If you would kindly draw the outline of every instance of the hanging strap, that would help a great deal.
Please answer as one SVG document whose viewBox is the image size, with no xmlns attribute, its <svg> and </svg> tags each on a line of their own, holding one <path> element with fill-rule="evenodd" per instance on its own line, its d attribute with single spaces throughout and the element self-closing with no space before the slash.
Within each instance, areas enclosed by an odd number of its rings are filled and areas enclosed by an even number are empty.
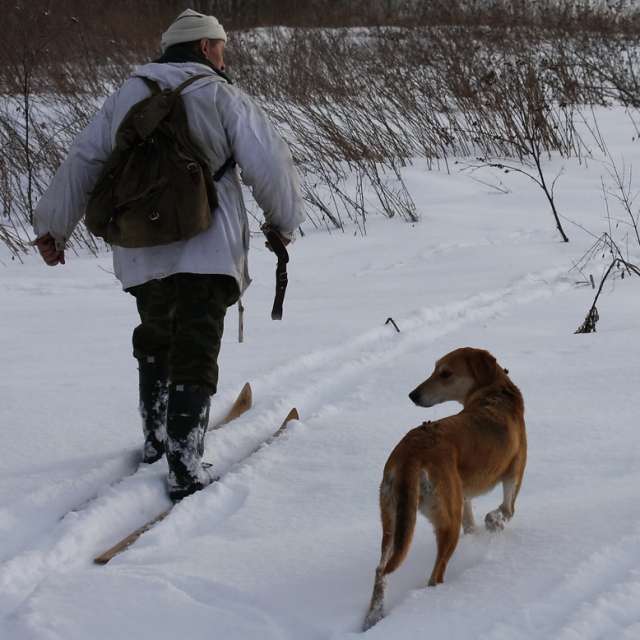
<svg viewBox="0 0 640 640">
<path fill-rule="evenodd" d="M 275 296 L 271 316 L 272 320 L 281 320 L 283 313 L 283 304 L 288 281 L 287 268 L 287 264 L 289 260 L 289 255 L 280 235 L 268 225 L 264 224 L 261 228 L 268 241 L 269 245 L 277 256 L 276 281 Z"/>
</svg>

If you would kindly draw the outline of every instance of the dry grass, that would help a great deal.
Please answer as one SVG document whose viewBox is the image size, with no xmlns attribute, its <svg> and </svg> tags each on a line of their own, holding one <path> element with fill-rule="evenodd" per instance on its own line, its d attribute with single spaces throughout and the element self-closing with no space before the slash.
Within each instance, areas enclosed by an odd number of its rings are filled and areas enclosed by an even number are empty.
<svg viewBox="0 0 640 640">
<path fill-rule="evenodd" d="M 427 158 L 430 167 L 448 168 L 449 159 L 465 157 L 472 162 L 514 164 L 539 182 L 562 234 L 553 196 L 553 182 L 544 175 L 543 157 L 552 152 L 568 157 L 583 153 L 573 125 L 579 106 L 621 102 L 636 108 L 640 103 L 637 47 L 631 46 L 640 31 L 639 13 L 621 5 L 614 10 L 586 2 L 458 1 L 349 3 L 321 0 L 316 2 L 258 1 L 206 0 L 193 3 L 194 8 L 216 14 L 232 32 L 228 49 L 229 70 L 245 89 L 259 100 L 289 141 L 303 180 L 309 218 L 315 225 L 341 228 L 350 219 L 365 233 L 367 216 L 374 212 L 416 220 L 416 208 L 402 180 L 402 168 L 415 157 Z M 102 97 L 127 76 L 133 64 L 154 58 L 160 33 L 183 6 L 171 0 L 120 0 L 109 3 L 74 0 L 33 0 L 17 3 L 0 2 L 9 36 L 0 42 L 0 239 L 16 254 L 26 250 L 32 209 L 76 133 L 85 125 Z M 93 239 L 80 229 L 73 242 L 96 249 Z M 375 202 L 365 200 L 365 194 L 375 194 Z"/>
</svg>

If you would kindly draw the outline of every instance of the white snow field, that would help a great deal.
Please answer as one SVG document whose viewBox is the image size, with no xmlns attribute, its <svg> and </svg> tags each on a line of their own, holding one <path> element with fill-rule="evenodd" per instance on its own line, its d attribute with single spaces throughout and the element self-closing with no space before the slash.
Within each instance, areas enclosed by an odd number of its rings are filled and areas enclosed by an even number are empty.
<svg viewBox="0 0 640 640">
<path fill-rule="evenodd" d="M 462 536 L 441 587 L 425 587 L 436 553 L 430 524 L 420 519 L 408 561 L 390 577 L 385 618 L 363 637 L 387 639 L 639 639 L 640 635 L 640 339 L 640 280 L 615 280 L 604 287 L 597 334 L 574 335 L 596 294 L 572 266 L 598 235 L 608 228 L 601 191 L 602 164 L 596 158 L 587 163 L 548 161 L 550 175 L 565 166 L 556 191 L 559 210 L 584 228 L 565 222 L 571 243 L 561 244 L 542 193 L 524 176 L 483 173 L 483 181 L 501 180 L 511 191 L 504 194 L 461 173 L 429 172 L 418 162 L 404 172 L 422 217 L 418 225 L 371 216 L 366 234 L 315 231 L 310 224 L 291 250 L 290 281 L 282 323 L 270 321 L 275 261 L 256 235 L 250 261 L 254 282 L 246 295 L 245 344 L 237 344 L 237 311 L 230 309 L 220 361 L 221 377 L 212 420 L 222 415 L 246 380 L 253 384 L 255 405 L 246 415 L 208 437 L 206 458 L 225 474 L 221 481 L 180 503 L 169 517 L 105 567 L 93 565 L 92 558 L 167 505 L 164 460 L 121 481 L 133 469 L 142 438 L 137 406 L 137 368 L 130 352 L 130 333 L 137 321 L 134 303 L 110 274 L 110 257 L 69 256 L 67 266 L 48 269 L 34 256 L 19 264 L 1 253 L 0 280 L 0 637 L 4 640 L 320 640 L 359 637 L 379 552 L 378 487 L 386 458 L 397 441 L 416 424 L 460 410 L 452 403 L 429 409 L 414 407 L 406 394 L 429 375 L 436 359 L 454 348 L 473 345 L 491 350 L 524 393 L 530 456 L 515 516 L 502 533 Z M 600 125 L 616 160 L 640 163 L 640 150 L 623 110 L 599 111 Z M 294 404 L 302 416 L 283 437 L 241 465 L 234 463 L 271 433 Z M 473 503 L 478 522 L 502 500 L 498 489 Z M 599 281 L 607 258 L 592 263 L 587 271 Z M 625 248 L 627 230 L 622 222 L 614 232 Z M 630 256 L 637 264 L 640 251 L 629 235 Z M 391 315 L 402 332 L 384 323 Z"/>
</svg>

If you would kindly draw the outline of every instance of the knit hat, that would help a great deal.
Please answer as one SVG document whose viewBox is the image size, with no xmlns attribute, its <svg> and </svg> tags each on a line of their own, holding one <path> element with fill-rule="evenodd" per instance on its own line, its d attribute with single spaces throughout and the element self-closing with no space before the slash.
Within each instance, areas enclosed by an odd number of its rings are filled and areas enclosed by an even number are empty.
<svg viewBox="0 0 640 640">
<path fill-rule="evenodd" d="M 176 18 L 166 31 L 162 34 L 161 41 L 161 51 L 164 52 L 169 47 L 175 44 L 200 40 L 205 38 L 215 40 L 224 40 L 226 43 L 227 37 L 223 27 L 215 17 L 202 14 L 191 9 L 187 9 Z"/>
</svg>

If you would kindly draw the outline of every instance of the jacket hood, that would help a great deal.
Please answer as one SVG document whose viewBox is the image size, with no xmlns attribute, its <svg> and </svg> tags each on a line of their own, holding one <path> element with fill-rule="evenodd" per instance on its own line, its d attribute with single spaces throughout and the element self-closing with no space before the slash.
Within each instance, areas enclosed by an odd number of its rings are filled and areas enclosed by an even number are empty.
<svg viewBox="0 0 640 640">
<path fill-rule="evenodd" d="M 196 75 L 207 75 L 208 77 L 187 87 L 183 92 L 187 93 L 198 87 L 202 86 L 202 82 L 209 82 L 212 80 L 224 82 L 224 79 L 214 72 L 208 65 L 195 62 L 177 63 L 158 63 L 152 62 L 136 68 L 133 74 L 134 77 L 144 77 L 152 80 L 158 83 L 162 89 L 174 88 L 186 80 L 191 76 Z"/>
</svg>

